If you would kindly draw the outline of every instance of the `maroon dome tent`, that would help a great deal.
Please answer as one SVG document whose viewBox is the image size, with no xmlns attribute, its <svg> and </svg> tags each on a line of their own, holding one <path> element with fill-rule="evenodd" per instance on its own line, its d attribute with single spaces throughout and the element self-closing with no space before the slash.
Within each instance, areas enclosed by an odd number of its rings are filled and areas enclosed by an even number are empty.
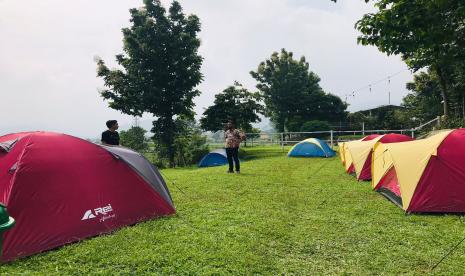
<svg viewBox="0 0 465 276">
<path fill-rule="evenodd" d="M 154 218 L 176 213 L 168 188 L 158 170 L 141 155 L 125 148 L 100 146 L 69 135 L 46 132 L 28 132 L 7 135 L 0 137 L 0 202 L 7 206 L 8 212 L 16 221 L 16 225 L 2 235 L 4 239 L 2 261 L 9 261 L 114 230 L 118 228 Z"/>
<path fill-rule="evenodd" d="M 380 136 L 382 135 L 380 134 L 370 134 L 372 135 L 365 136 L 365 137 L 360 140 L 362 141 L 370 141 L 375 139 Z"/>
<path fill-rule="evenodd" d="M 390 133 L 383 135 L 379 138 L 378 143 L 388 144 L 389 143 L 396 143 L 410 141 L 414 140 L 414 139 L 406 135 L 393 133 Z M 370 151 L 366 159 L 362 169 L 359 175 L 358 176 L 358 180 L 371 180 L 372 176 L 371 170 L 372 160 L 372 155 L 373 149 L 370 145 Z M 371 139 L 369 140 L 373 140 L 379 137 L 380 136 Z"/>
</svg>

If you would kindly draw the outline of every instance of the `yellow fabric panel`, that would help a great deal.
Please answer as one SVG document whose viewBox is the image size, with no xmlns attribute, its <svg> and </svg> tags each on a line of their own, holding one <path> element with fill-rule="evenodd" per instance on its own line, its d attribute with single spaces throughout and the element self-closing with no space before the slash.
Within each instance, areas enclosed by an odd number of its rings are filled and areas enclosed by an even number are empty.
<svg viewBox="0 0 465 276">
<path fill-rule="evenodd" d="M 353 159 L 351 154 L 349 148 L 351 145 L 355 145 L 362 142 L 360 140 L 356 140 L 356 141 L 345 142 L 344 145 L 344 158 L 345 162 L 344 166 L 346 171 L 348 170 L 353 162 Z"/>
<path fill-rule="evenodd" d="M 437 148 L 441 143 L 449 134 L 452 131 L 445 131 L 425 139 L 407 142 L 387 144 L 383 144 L 384 150 L 390 153 L 399 184 L 402 197 L 403 209 L 407 210 L 414 193 L 417 185 L 429 161 L 431 156 L 436 154 Z"/>
<path fill-rule="evenodd" d="M 372 179 L 371 184 L 373 188 L 375 188 L 393 165 L 393 161 L 390 152 L 386 150 L 385 145 L 387 145 L 377 142 L 374 146 L 372 157 L 372 166 L 371 164 Z"/>
<path fill-rule="evenodd" d="M 339 151 L 339 155 L 342 163 L 344 164 L 345 161 L 344 156 L 344 152 L 345 142 L 340 142 L 342 143 L 338 143 Z"/>
<path fill-rule="evenodd" d="M 362 171 L 364 165 L 373 148 L 373 146 L 384 136 L 380 136 L 372 140 L 366 141 L 360 141 L 359 143 L 355 143 L 348 146 L 347 149 L 350 153 L 351 154 L 357 178 L 359 177 Z"/>
</svg>

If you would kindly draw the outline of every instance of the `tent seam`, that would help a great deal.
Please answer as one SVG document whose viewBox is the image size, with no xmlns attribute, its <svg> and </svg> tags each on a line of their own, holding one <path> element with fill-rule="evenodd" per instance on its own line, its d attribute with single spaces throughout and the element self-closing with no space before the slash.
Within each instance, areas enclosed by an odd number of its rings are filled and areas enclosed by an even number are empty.
<svg viewBox="0 0 465 276">
<path fill-rule="evenodd" d="M 5 203 L 6 206 L 8 206 L 12 195 L 14 190 L 14 186 L 17 176 L 17 174 L 21 168 L 20 164 L 23 157 L 28 149 L 33 134 L 31 132 L 31 134 L 27 136 L 27 140 L 22 151 L 18 157 L 17 161 L 16 159 L 17 168 L 16 168 L 10 181 L 10 190 L 8 194 L 8 197 Z M 25 139 L 25 137 L 21 138 L 24 139 Z"/>
</svg>

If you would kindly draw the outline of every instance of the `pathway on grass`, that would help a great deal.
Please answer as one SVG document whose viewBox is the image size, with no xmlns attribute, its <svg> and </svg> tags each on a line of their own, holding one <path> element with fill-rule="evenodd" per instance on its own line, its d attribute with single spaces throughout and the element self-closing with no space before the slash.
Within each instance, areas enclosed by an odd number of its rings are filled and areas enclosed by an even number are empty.
<svg viewBox="0 0 465 276">
<path fill-rule="evenodd" d="M 362 274 L 414 274 L 427 273 L 448 249 L 465 235 L 464 226 L 459 216 L 406 216 L 402 210 L 371 190 L 368 183 L 358 182 L 344 173 L 338 158 L 326 159 L 288 159 L 280 148 L 249 148 L 242 169 L 243 173 L 239 175 L 226 174 L 226 167 L 206 168 L 171 169 L 162 171 L 172 183 L 168 183 L 178 212 L 176 216 L 151 221 L 123 229 L 112 234 L 88 240 L 2 266 L 0 272 L 5 273 L 82 274 L 86 273 L 227 274 L 341 274 L 345 273 Z M 440 274 L 465 274 L 463 266 L 465 246 L 461 246 L 434 271 Z"/>
</svg>

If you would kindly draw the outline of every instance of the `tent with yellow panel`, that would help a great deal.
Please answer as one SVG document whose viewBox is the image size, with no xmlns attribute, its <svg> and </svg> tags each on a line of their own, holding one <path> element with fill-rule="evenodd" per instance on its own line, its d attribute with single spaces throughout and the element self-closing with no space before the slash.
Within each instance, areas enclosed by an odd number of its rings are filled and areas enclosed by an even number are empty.
<svg viewBox="0 0 465 276">
<path fill-rule="evenodd" d="M 375 144 L 380 143 L 396 143 L 410 141 L 414 139 L 410 137 L 402 134 L 389 133 L 384 135 L 379 136 L 371 140 L 353 144 L 347 145 L 346 151 L 352 160 L 353 165 L 356 178 L 359 180 L 371 180 L 372 177 L 371 172 L 372 154 Z"/>
<path fill-rule="evenodd" d="M 308 138 L 298 143 L 291 148 L 288 153 L 288 157 L 331 157 L 335 156 L 335 152 L 331 149 L 327 143 L 319 139 L 315 138 Z"/>
<path fill-rule="evenodd" d="M 407 212 L 465 212 L 465 128 L 449 131 L 445 131 L 425 139 L 408 142 L 388 144 L 376 143 L 372 158 L 372 185 L 374 189 L 384 195 Z"/>
<path fill-rule="evenodd" d="M 350 174 L 355 173 L 355 172 L 352 155 L 348 149 L 352 147 L 363 143 L 364 142 L 372 141 L 374 139 L 381 136 L 382 135 L 377 134 L 373 134 L 365 137 L 361 139 L 352 141 L 344 142 L 338 144 L 339 146 L 340 157 L 343 165 L 345 167 L 345 171 Z"/>
</svg>

